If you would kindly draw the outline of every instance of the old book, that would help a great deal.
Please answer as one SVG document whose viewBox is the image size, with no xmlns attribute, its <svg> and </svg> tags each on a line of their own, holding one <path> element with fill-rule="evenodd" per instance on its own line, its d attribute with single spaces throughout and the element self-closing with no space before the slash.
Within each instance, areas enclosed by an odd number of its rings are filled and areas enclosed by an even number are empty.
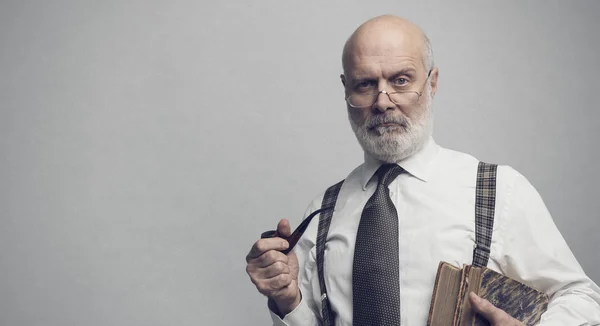
<svg viewBox="0 0 600 326">
<path fill-rule="evenodd" d="M 485 267 L 476 267 L 469 265 L 459 268 L 445 262 L 440 262 L 438 269 L 432 297 L 427 326 L 485 326 L 490 325 L 487 321 L 473 311 L 468 296 L 468 292 L 473 292 L 486 299 L 496 306 L 527 325 L 533 325 L 539 322 L 542 313 L 546 311 L 548 303 L 548 297 L 543 293 L 524 284 Z"/>
</svg>

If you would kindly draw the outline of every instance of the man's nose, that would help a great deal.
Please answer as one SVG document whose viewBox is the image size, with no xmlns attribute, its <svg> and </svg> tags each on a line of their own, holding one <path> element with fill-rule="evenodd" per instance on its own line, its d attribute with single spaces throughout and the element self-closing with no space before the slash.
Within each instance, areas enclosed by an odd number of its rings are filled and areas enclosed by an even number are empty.
<svg viewBox="0 0 600 326">
<path fill-rule="evenodd" d="M 391 100 L 388 93 L 385 91 L 381 90 L 378 94 L 376 100 L 374 104 L 375 109 L 376 109 L 383 113 L 384 112 L 388 110 L 393 110 L 396 106 Z"/>
</svg>

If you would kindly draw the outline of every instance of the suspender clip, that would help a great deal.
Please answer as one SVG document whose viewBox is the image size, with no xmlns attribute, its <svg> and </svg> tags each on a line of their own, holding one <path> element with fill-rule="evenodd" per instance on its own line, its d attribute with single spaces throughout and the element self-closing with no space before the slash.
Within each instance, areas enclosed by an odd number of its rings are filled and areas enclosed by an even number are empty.
<svg viewBox="0 0 600 326">
<path fill-rule="evenodd" d="M 323 301 L 327 300 L 327 293 L 323 292 L 325 293 L 322 293 L 321 298 L 322 303 Z"/>
</svg>

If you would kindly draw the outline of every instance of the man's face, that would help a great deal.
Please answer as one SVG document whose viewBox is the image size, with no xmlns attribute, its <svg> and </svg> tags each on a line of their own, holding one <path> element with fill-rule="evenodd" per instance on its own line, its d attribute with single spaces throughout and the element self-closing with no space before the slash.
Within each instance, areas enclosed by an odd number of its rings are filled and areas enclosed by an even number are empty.
<svg viewBox="0 0 600 326">
<path fill-rule="evenodd" d="M 395 31 L 390 32 L 380 29 L 357 36 L 350 48 L 344 67 L 345 75 L 341 75 L 346 97 L 357 94 L 376 93 L 383 90 L 389 93 L 401 91 L 412 91 L 422 94 L 412 98 L 411 103 L 397 104 L 391 101 L 387 94 L 379 93 L 372 106 L 358 108 L 347 105 L 350 122 L 360 144 L 367 153 L 384 162 L 397 162 L 417 152 L 432 132 L 431 102 L 437 83 L 437 68 L 429 73 L 424 66 L 422 43 L 422 37 Z"/>
</svg>

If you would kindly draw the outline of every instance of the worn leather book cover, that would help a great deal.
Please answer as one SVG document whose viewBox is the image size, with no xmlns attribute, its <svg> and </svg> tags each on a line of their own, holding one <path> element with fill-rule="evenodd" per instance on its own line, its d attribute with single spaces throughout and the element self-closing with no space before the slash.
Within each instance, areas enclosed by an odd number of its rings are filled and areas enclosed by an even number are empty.
<svg viewBox="0 0 600 326">
<path fill-rule="evenodd" d="M 445 262 L 440 262 L 436 277 L 427 325 L 432 326 L 488 326 L 489 324 L 485 319 L 475 313 L 472 308 L 468 296 L 468 292 L 474 292 L 526 325 L 534 325 L 539 322 L 542 313 L 546 311 L 548 303 L 548 297 L 543 293 L 524 284 L 485 267 L 476 267 L 469 265 L 459 268 Z"/>
</svg>

